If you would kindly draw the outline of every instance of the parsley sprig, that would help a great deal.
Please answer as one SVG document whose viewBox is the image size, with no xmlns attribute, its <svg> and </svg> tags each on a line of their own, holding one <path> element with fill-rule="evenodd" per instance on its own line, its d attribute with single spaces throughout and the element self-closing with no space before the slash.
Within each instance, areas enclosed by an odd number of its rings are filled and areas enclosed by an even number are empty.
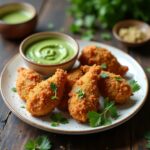
<svg viewBox="0 0 150 150">
<path fill-rule="evenodd" d="M 100 75 L 100 77 L 104 79 L 109 77 L 110 76 L 106 73 L 102 72 Z"/>
<path fill-rule="evenodd" d="M 138 89 L 139 91 L 141 87 L 140 86 L 137 82 L 138 81 L 136 81 L 132 79 L 128 81 L 129 84 L 133 93 L 138 91 Z"/>
<path fill-rule="evenodd" d="M 78 96 L 78 98 L 82 99 L 85 95 L 85 93 L 82 89 L 78 88 L 76 91 L 76 93 Z"/>
<path fill-rule="evenodd" d="M 16 87 L 12 87 L 11 89 L 13 92 L 17 92 L 17 91 Z"/>
<path fill-rule="evenodd" d="M 148 132 L 145 134 L 145 138 L 147 141 L 146 148 L 150 149 L 150 132 Z"/>
<path fill-rule="evenodd" d="M 25 150 L 50 150 L 52 146 L 50 141 L 49 140 L 47 136 L 41 136 L 37 137 L 38 138 L 28 140 L 26 144 L 25 145 Z"/>
<path fill-rule="evenodd" d="M 89 122 L 91 127 L 96 127 L 108 124 L 111 124 L 111 122 L 114 117 L 115 120 L 118 116 L 117 108 L 116 107 L 114 103 L 114 102 L 108 100 L 110 99 L 106 98 L 104 102 L 104 107 L 101 113 L 96 113 L 98 112 L 92 111 L 88 112 L 88 116 Z"/>
<path fill-rule="evenodd" d="M 56 84 L 52 82 L 50 85 L 51 88 L 54 93 L 54 96 L 51 96 L 52 101 L 53 100 L 57 99 L 57 89 L 58 91 Z"/>
<path fill-rule="evenodd" d="M 54 113 L 56 114 L 52 114 L 51 118 L 52 122 L 51 121 L 51 126 L 55 126 L 53 127 L 59 126 L 59 124 L 65 124 L 69 123 L 68 119 L 64 117 L 63 116 L 61 113 Z"/>
</svg>

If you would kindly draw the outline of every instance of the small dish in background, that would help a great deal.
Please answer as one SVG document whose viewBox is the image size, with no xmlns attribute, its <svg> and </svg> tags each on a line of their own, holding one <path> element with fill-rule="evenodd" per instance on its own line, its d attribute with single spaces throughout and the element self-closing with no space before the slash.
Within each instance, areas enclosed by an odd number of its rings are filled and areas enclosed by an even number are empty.
<svg viewBox="0 0 150 150">
<path fill-rule="evenodd" d="M 0 31 L 1 35 L 5 38 L 12 39 L 18 39 L 23 38 L 29 35 L 35 29 L 37 21 L 37 14 L 36 10 L 31 4 L 25 3 L 20 2 L 22 3 L 17 2 L 19 3 L 11 3 L 5 4 L 0 6 Z"/>
<path fill-rule="evenodd" d="M 59 68 L 66 70 L 71 69 L 77 59 L 79 51 L 79 47 L 77 42 L 71 37 L 65 34 L 57 32 L 41 32 L 32 35 L 28 37 L 23 41 L 22 42 L 19 49 L 21 55 L 26 65 L 30 68 L 36 71 L 45 76 L 48 76 L 53 74 L 54 72 L 55 74 L 56 69 Z M 58 57 L 62 57 L 63 55 L 67 55 L 69 54 L 71 49 L 73 51 L 72 55 L 69 55 L 70 57 L 68 59 L 62 60 L 61 58 L 62 61 L 55 63 L 51 63 L 47 64 L 47 63 L 44 64 L 43 61 L 46 62 L 50 59 L 50 63 L 53 58 L 59 59 L 58 58 Z M 64 41 L 64 45 L 70 45 L 70 47 L 67 47 L 66 50 L 63 50 L 64 49 L 63 44 Z M 33 58 L 29 58 L 27 54 L 27 51 L 29 52 L 28 55 L 31 52 L 31 56 L 35 57 Z M 57 44 L 57 39 L 63 40 L 58 43 Z M 63 52 L 58 52 L 58 50 L 60 47 L 60 51 L 62 50 Z M 37 63 L 35 60 L 32 60 L 37 57 Z M 38 62 L 38 61 L 42 61 L 40 62 Z M 60 45 L 58 44 L 61 43 Z M 32 50 L 30 51 L 27 50 Z M 51 40 L 52 38 L 52 42 Z M 54 42 L 53 40 L 54 38 Z"/>
<path fill-rule="evenodd" d="M 116 24 L 113 28 L 113 34 L 116 39 L 125 45 L 131 47 L 136 47 L 142 45 L 146 43 L 150 40 L 150 29 L 149 25 L 143 22 L 136 20 L 123 20 L 125 21 L 121 21 Z M 121 30 L 123 34 L 123 32 L 124 32 L 124 36 L 125 36 L 127 37 L 123 37 L 121 34 Z M 128 37 L 131 36 L 133 37 Z M 132 33 L 129 33 L 130 32 Z"/>
</svg>

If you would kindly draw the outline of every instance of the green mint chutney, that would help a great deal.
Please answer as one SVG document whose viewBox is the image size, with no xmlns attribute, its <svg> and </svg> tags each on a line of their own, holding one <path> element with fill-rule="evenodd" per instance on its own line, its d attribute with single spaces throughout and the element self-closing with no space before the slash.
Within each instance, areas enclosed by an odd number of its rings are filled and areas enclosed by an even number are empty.
<svg viewBox="0 0 150 150">
<path fill-rule="evenodd" d="M 27 58 L 37 63 L 42 64 L 59 64 L 64 62 L 68 60 L 74 56 L 75 52 L 73 48 L 70 43 L 62 39 L 56 38 L 45 38 L 47 39 L 40 40 L 36 42 L 29 45 L 25 51 L 25 54 Z"/>
<path fill-rule="evenodd" d="M 5 14 L 0 17 L 0 21 L 1 20 L 6 23 L 11 24 L 21 23 L 29 20 L 32 16 L 29 12 L 21 10 L 17 10 L 17 11 L 10 12 Z"/>
</svg>

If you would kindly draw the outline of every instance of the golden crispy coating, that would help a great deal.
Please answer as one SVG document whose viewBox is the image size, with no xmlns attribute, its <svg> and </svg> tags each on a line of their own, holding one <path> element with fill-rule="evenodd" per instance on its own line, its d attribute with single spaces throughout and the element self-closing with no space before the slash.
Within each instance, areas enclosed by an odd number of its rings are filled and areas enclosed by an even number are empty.
<svg viewBox="0 0 150 150">
<path fill-rule="evenodd" d="M 95 64 L 100 65 L 104 64 L 104 62 L 107 66 L 108 67 L 104 70 L 106 70 L 113 73 L 118 74 L 122 76 L 124 76 L 124 74 L 128 71 L 128 67 L 127 66 L 123 66 L 117 61 L 116 57 L 111 54 L 112 53 L 107 50 L 107 49 L 99 47 L 93 46 L 86 46 L 83 50 L 81 55 L 79 59 L 82 65 L 90 65 L 90 66 Z"/>
<path fill-rule="evenodd" d="M 97 111 L 99 108 L 99 99 L 98 101 L 100 94 L 97 86 L 98 78 L 97 74 L 99 74 L 101 70 L 100 69 L 100 68 L 96 66 L 92 66 L 89 71 L 78 80 L 76 82 L 73 86 L 73 87 L 69 95 L 70 97 L 69 101 L 68 102 L 68 107 L 70 115 L 76 120 L 83 123 L 87 121 L 87 113 L 90 111 Z"/>
<path fill-rule="evenodd" d="M 64 95 L 58 107 L 60 110 L 68 110 L 68 103 L 69 95 L 68 95 L 72 88 L 72 87 L 74 84 L 83 74 L 82 70 L 79 68 L 75 68 L 77 69 L 74 69 L 68 72 L 67 79 L 65 87 Z"/>
<path fill-rule="evenodd" d="M 16 84 L 17 93 L 19 94 L 20 98 L 26 101 L 28 96 L 29 91 L 33 89 L 37 84 L 38 83 L 42 81 L 42 76 L 36 72 L 30 69 L 27 69 L 22 67 L 18 69 L 18 74 Z"/>
<path fill-rule="evenodd" d="M 132 94 L 131 88 L 127 81 L 119 75 L 115 75 L 115 74 L 104 71 L 102 71 L 101 74 L 105 73 L 106 74 L 109 76 L 106 78 L 100 78 L 100 84 L 99 82 L 100 89 L 100 93 L 101 91 L 102 96 L 107 97 L 109 97 L 109 99 L 115 101 L 115 103 L 120 104 L 122 104 L 129 100 L 129 99 Z"/>
<path fill-rule="evenodd" d="M 132 94 L 131 88 L 127 81 L 119 75 L 116 75 L 112 73 L 110 73 L 106 71 L 102 71 L 101 74 L 105 73 L 106 74 L 109 76 L 106 78 L 100 78 L 99 85 L 101 95 L 105 97 L 109 97 L 109 99 L 115 101 L 115 103 L 120 104 L 122 104 L 129 100 L 129 99 Z M 90 66 L 85 65 L 80 67 L 84 73 L 88 72 L 88 70 L 92 67 Z M 98 76 L 100 77 L 99 74 Z"/>
<path fill-rule="evenodd" d="M 56 107 L 57 107 L 60 102 L 61 98 L 62 98 L 64 86 L 67 78 L 67 73 L 63 70 L 58 68 L 54 75 L 46 80 L 39 83 L 30 91 L 27 101 L 27 109 L 32 115 L 37 116 L 41 116 L 45 115 L 49 113 Z M 51 87 L 52 83 L 55 87 L 53 88 Z M 54 100 L 53 97 L 56 96 L 56 97 Z M 56 89 L 56 93 L 55 91 Z"/>
</svg>

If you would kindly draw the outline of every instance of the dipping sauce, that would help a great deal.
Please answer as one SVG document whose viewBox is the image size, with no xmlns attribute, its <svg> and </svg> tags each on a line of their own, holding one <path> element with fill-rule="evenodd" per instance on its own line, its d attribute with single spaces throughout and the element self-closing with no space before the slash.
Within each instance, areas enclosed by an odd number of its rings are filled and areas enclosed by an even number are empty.
<svg viewBox="0 0 150 150">
<path fill-rule="evenodd" d="M 8 13 L 7 13 L 1 16 L 0 19 L 1 20 L 6 23 L 11 24 L 21 23 L 29 20 L 29 18 L 30 20 L 32 16 L 29 12 L 21 10 L 17 10 L 19 11 L 15 11 Z"/>
<path fill-rule="evenodd" d="M 26 57 L 31 60 L 37 63 L 42 64 L 59 64 L 69 60 L 70 59 L 75 55 L 75 52 L 73 48 L 70 43 L 62 39 L 56 38 L 48 38 L 41 40 L 34 43 L 28 46 L 25 52 Z"/>
<path fill-rule="evenodd" d="M 119 35 L 124 41 L 134 43 L 142 42 L 146 37 L 145 33 L 140 30 L 136 27 L 134 26 L 130 26 L 132 27 L 125 28 L 121 28 L 119 31 Z"/>
</svg>

